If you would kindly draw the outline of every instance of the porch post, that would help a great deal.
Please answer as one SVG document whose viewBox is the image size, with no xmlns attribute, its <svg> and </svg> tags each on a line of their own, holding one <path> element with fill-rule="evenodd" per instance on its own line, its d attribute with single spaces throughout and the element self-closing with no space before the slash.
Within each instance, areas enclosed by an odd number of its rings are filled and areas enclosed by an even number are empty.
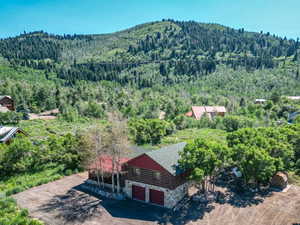
<svg viewBox="0 0 300 225">
<path fill-rule="evenodd" d="M 145 189 L 145 196 L 146 194 L 145 198 L 145 202 L 148 203 L 149 203 L 150 199 L 149 201 L 150 196 L 149 198 L 150 195 L 149 188 L 146 184 Z"/>
</svg>

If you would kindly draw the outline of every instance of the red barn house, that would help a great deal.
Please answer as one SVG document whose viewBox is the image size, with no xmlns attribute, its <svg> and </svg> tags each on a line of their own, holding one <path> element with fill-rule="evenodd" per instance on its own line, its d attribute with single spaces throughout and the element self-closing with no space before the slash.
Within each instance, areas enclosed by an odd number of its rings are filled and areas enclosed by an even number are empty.
<svg viewBox="0 0 300 225">
<path fill-rule="evenodd" d="M 173 208 L 187 193 L 188 189 L 188 184 L 185 173 L 178 167 L 179 153 L 185 147 L 186 143 L 177 144 L 165 147 L 158 150 L 154 150 L 143 154 L 128 161 L 126 164 L 127 176 L 126 174 L 124 191 L 127 197 L 137 200 L 169 208 Z"/>
<path fill-rule="evenodd" d="M 120 176 L 120 182 L 123 193 L 128 198 L 168 208 L 172 208 L 188 193 L 188 182 L 186 178 L 186 174 L 178 167 L 179 153 L 185 147 L 186 143 L 180 143 L 155 150 L 141 150 L 134 153 L 135 156 L 125 158 L 121 160 L 120 168 L 122 168 Z M 105 164 L 105 172 L 108 176 L 104 179 L 105 187 L 111 187 L 111 175 L 112 161 L 110 157 L 105 156 L 102 160 L 102 163 Z M 89 183 L 96 183 L 96 168 L 93 163 L 89 170 Z"/>
</svg>

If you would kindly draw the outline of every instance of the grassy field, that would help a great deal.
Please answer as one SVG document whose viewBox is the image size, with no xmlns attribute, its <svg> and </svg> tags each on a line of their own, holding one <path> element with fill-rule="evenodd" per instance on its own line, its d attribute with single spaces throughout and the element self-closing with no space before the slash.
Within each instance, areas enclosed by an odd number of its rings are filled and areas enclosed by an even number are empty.
<svg viewBox="0 0 300 225">
<path fill-rule="evenodd" d="M 222 130 L 205 128 L 201 129 L 193 128 L 191 129 L 187 129 L 178 131 L 175 133 L 169 136 L 167 136 L 162 140 L 162 144 L 165 145 L 175 143 L 192 140 L 192 139 L 199 138 L 215 140 L 216 141 L 225 143 L 226 141 L 226 132 Z"/>
<path fill-rule="evenodd" d="M 149 144 L 150 145 L 143 145 L 144 148 L 151 148 L 155 149 L 169 145 L 178 143 L 182 142 L 186 142 L 197 138 L 201 138 L 205 139 L 214 140 L 218 142 L 226 143 L 226 131 L 215 129 L 204 128 L 202 129 L 192 128 L 190 129 L 180 130 L 171 135 L 163 137 L 161 143 L 157 145 L 154 146 Z"/>
<path fill-rule="evenodd" d="M 18 126 L 24 130 L 30 137 L 35 138 L 44 138 L 52 134 L 61 135 L 68 133 L 75 133 L 80 130 L 84 130 L 87 129 L 92 126 L 100 125 L 100 126 L 105 124 L 106 122 L 104 120 L 88 119 L 83 119 L 79 121 L 73 122 L 67 122 L 59 119 L 55 119 L 53 120 L 33 120 L 21 121 Z"/>
<path fill-rule="evenodd" d="M 38 82 L 49 83 L 49 84 L 53 82 L 46 79 L 45 74 L 45 72 L 41 70 L 37 70 L 30 68 L 18 66 L 19 67 L 11 67 L 0 62 L 0 79 L 3 80 L 7 79 L 18 80 L 23 80 L 31 82 Z M 49 73 L 49 78 L 58 80 L 55 75 L 54 73 Z"/>
<path fill-rule="evenodd" d="M 24 191 L 33 187 L 48 183 L 52 181 L 57 180 L 61 178 L 65 175 L 60 167 L 53 167 L 55 168 L 50 168 L 40 171 L 33 173 L 27 173 L 14 176 L 7 178 L 1 178 L 0 183 L 0 224 L 17 224 L 40 225 L 44 223 L 35 219 L 30 218 L 27 209 L 20 209 L 17 205 L 14 199 L 10 196 L 17 193 Z"/>
<path fill-rule="evenodd" d="M 59 179 L 64 176 L 64 175 L 61 168 L 57 167 L 55 168 L 51 168 L 43 170 L 38 172 L 32 173 L 28 173 L 22 174 L 15 176 L 10 177 L 1 181 L 0 182 L 0 193 L 3 195 L 10 196 L 10 195 L 18 193 L 33 187 L 53 181 Z"/>
</svg>

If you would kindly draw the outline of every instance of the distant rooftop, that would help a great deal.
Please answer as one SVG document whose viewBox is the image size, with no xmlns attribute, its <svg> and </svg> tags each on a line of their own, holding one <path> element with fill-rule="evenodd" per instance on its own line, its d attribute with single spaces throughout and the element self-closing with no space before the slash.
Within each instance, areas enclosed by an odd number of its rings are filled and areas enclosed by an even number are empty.
<svg viewBox="0 0 300 225">
<path fill-rule="evenodd" d="M 293 100 L 300 100 L 300 96 L 287 96 L 288 99 Z"/>
<path fill-rule="evenodd" d="M 5 95 L 0 95 L 0 100 L 6 97 L 11 99 L 11 96 Z"/>
<path fill-rule="evenodd" d="M 8 127 L 0 126 L 0 143 L 8 141 L 9 139 L 19 131 L 20 131 L 20 128 L 16 127 Z"/>
</svg>

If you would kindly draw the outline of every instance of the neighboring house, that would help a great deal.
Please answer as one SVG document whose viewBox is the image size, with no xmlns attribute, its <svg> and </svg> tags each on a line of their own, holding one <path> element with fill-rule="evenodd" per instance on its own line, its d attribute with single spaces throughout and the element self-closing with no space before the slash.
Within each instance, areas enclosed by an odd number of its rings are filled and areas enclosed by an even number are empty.
<svg viewBox="0 0 300 225">
<path fill-rule="evenodd" d="M 122 169 L 121 176 L 121 184 L 123 192 L 128 198 L 168 208 L 174 208 L 181 199 L 187 195 L 188 191 L 188 183 L 186 173 L 179 168 L 178 161 L 180 157 L 179 153 L 185 147 L 186 143 L 180 143 L 156 150 L 148 151 L 130 159 L 126 158 L 122 158 L 121 169 Z M 105 171 L 111 172 L 111 164 L 108 159 Z M 91 179 L 95 180 L 95 171 L 90 170 L 89 173 Z"/>
<path fill-rule="evenodd" d="M 8 108 L 1 105 L 0 106 L 0 113 L 5 113 L 10 111 Z"/>
<path fill-rule="evenodd" d="M 0 143 L 4 143 L 9 144 L 11 141 L 16 135 L 16 134 L 20 133 L 25 134 L 20 128 L 16 127 L 6 127 L 0 126 Z"/>
<path fill-rule="evenodd" d="M 300 101 L 300 96 L 287 96 L 287 99 L 291 100 Z"/>
<path fill-rule="evenodd" d="M 15 104 L 13 99 L 9 96 L 0 96 L 0 106 L 5 107 L 11 111 L 14 111 L 15 109 Z"/>
<path fill-rule="evenodd" d="M 192 106 L 192 111 L 189 112 L 185 114 L 185 115 L 189 117 L 193 117 L 197 120 L 199 120 L 203 117 L 201 116 L 207 115 L 209 119 L 213 119 L 216 116 L 225 116 L 226 111 L 227 112 L 225 107 L 223 106 Z"/>
<path fill-rule="evenodd" d="M 255 99 L 255 104 L 263 104 L 268 100 L 265 99 Z"/>
<path fill-rule="evenodd" d="M 166 112 L 162 111 L 160 111 L 159 114 L 159 118 L 160 120 L 164 120 L 166 116 Z"/>
</svg>

